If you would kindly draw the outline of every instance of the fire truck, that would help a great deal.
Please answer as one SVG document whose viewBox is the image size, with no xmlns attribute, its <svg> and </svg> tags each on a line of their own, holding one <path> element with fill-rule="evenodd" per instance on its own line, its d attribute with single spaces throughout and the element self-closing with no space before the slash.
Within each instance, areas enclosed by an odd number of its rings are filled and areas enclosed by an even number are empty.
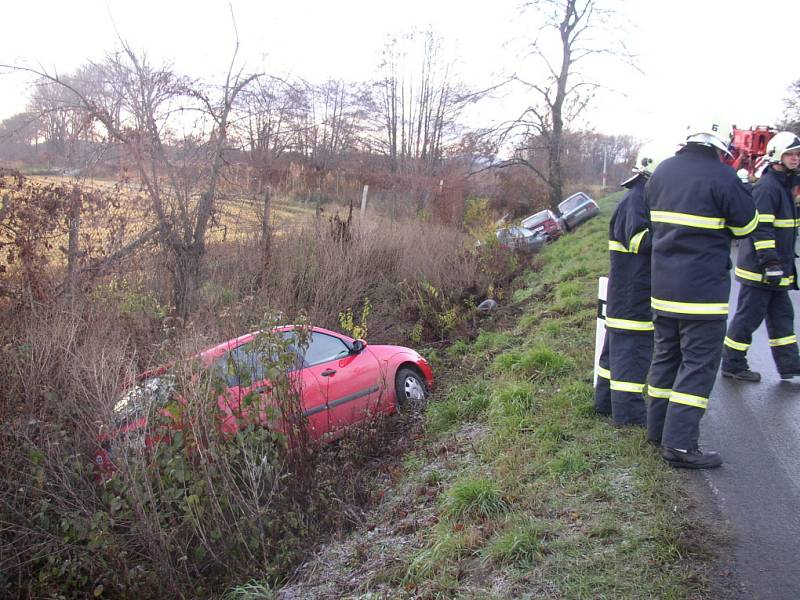
<svg viewBox="0 0 800 600">
<path fill-rule="evenodd" d="M 733 128 L 733 137 L 730 150 L 733 157 L 726 158 L 726 162 L 732 166 L 735 170 L 746 169 L 751 177 L 757 177 L 760 173 L 768 142 L 778 131 L 772 127 L 759 125 L 748 129 Z"/>
</svg>

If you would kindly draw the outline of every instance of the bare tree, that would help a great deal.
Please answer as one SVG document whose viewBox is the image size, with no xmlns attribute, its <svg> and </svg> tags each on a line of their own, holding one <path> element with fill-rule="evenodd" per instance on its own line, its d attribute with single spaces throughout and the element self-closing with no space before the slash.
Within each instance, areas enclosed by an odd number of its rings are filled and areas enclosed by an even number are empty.
<svg viewBox="0 0 800 600">
<path fill-rule="evenodd" d="M 454 78 L 451 64 L 444 60 L 440 41 L 431 31 L 421 34 L 421 48 L 418 44 L 420 34 L 410 34 L 400 38 L 390 38 L 384 49 L 381 66 L 382 77 L 375 85 L 375 98 L 372 105 L 376 114 L 378 146 L 387 158 L 390 174 L 420 183 L 441 173 L 447 142 L 455 131 L 457 119 L 466 104 L 474 100 Z M 418 193 L 418 208 L 422 208 L 432 191 L 426 182 Z"/>
<path fill-rule="evenodd" d="M 533 100 L 517 118 L 501 126 L 500 143 L 507 143 L 509 139 L 516 138 L 514 157 L 499 166 L 521 164 L 531 169 L 547 186 L 551 206 L 555 207 L 563 198 L 564 175 L 563 158 L 565 133 L 587 107 L 601 84 L 579 69 L 591 56 L 612 55 L 627 61 L 631 58 L 621 41 L 618 48 L 609 47 L 605 40 L 618 39 L 619 36 L 598 36 L 614 17 L 613 13 L 600 7 L 600 0 L 535 0 L 525 5 L 524 10 L 535 12 L 543 21 L 528 49 L 527 55 L 534 59 L 542 75 L 535 79 L 514 74 L 509 80 L 524 86 Z"/>
<path fill-rule="evenodd" d="M 299 148 L 307 158 L 314 178 L 313 184 L 321 192 L 323 188 L 323 179 L 333 171 L 337 177 L 347 155 L 355 151 L 358 145 L 358 135 L 362 127 L 363 117 L 360 107 L 357 102 L 357 88 L 354 84 L 339 80 L 329 80 L 320 85 L 306 84 L 305 96 L 307 101 L 305 116 L 305 125 L 298 133 L 303 141 Z"/>
<path fill-rule="evenodd" d="M 796 79 L 788 88 L 789 96 L 784 100 L 785 106 L 785 110 L 780 128 L 785 130 L 789 130 L 794 132 L 800 134 L 800 79 Z"/>
<path fill-rule="evenodd" d="M 40 134 L 39 129 L 39 120 L 35 114 L 28 112 L 23 112 L 14 115 L 0 122 L 0 156 L 8 160 L 22 160 L 33 161 L 39 149 Z"/>
<path fill-rule="evenodd" d="M 23 69 L 38 74 L 44 82 L 62 91 L 64 107 L 79 115 L 87 128 L 111 143 L 121 144 L 127 151 L 156 221 L 160 244 L 170 257 L 174 306 L 177 314 L 185 318 L 192 309 L 206 251 L 206 234 L 213 215 L 226 150 L 229 116 L 236 97 L 257 75 L 243 76 L 241 70 L 235 73 L 236 55 L 235 51 L 224 83 L 216 94 L 210 94 L 188 79 L 177 75 L 167 66 L 154 66 L 144 54 L 139 55 L 123 42 L 122 48 L 102 63 L 89 65 L 71 79 L 32 69 Z M 195 121 L 187 120 L 187 114 L 198 115 Z M 182 130 L 190 131 L 182 136 L 177 133 Z"/>
<path fill-rule="evenodd" d="M 238 138 L 252 174 L 251 191 L 257 195 L 261 195 L 269 187 L 277 184 L 279 163 L 284 156 L 292 148 L 295 123 L 299 120 L 298 113 L 302 110 L 297 88 L 280 78 L 272 77 L 257 80 L 240 94 L 235 110 L 238 116 L 233 125 L 232 135 Z"/>
</svg>

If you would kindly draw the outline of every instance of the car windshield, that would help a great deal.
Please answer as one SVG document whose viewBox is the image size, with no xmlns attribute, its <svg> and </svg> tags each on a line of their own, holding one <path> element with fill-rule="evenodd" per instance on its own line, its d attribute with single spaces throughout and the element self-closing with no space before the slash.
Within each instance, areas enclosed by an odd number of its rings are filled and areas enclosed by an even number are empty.
<svg viewBox="0 0 800 600">
<path fill-rule="evenodd" d="M 559 204 L 559 210 L 563 213 L 573 210 L 586 203 L 591 200 L 584 193 L 578 193 L 571 196 Z"/>
<path fill-rule="evenodd" d="M 161 376 L 148 378 L 136 383 L 134 387 L 126 391 L 114 406 L 114 419 L 118 426 L 132 420 L 146 416 L 151 409 L 163 407 L 171 399 L 176 389 L 175 378 L 173 374 L 166 374 Z"/>
</svg>

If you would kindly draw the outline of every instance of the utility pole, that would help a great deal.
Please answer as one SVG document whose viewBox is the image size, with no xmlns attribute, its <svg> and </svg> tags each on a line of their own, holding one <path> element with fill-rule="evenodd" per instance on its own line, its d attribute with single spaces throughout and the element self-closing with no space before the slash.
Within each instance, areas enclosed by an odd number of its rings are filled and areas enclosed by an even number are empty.
<svg viewBox="0 0 800 600">
<path fill-rule="evenodd" d="M 602 183 L 602 188 L 605 189 L 606 187 L 607 162 L 607 148 L 604 144 L 603 149 L 603 160 Z"/>
</svg>

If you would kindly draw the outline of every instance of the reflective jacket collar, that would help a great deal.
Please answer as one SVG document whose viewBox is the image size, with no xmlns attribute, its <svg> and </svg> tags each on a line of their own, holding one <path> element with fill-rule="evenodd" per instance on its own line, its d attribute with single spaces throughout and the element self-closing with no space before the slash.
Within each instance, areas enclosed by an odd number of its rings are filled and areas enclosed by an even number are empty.
<svg viewBox="0 0 800 600">
<path fill-rule="evenodd" d="M 783 187 L 788 189 L 794 186 L 796 182 L 796 174 L 787 170 L 781 172 L 777 171 L 770 165 L 762 175 L 762 178 L 770 176 Z"/>
</svg>

